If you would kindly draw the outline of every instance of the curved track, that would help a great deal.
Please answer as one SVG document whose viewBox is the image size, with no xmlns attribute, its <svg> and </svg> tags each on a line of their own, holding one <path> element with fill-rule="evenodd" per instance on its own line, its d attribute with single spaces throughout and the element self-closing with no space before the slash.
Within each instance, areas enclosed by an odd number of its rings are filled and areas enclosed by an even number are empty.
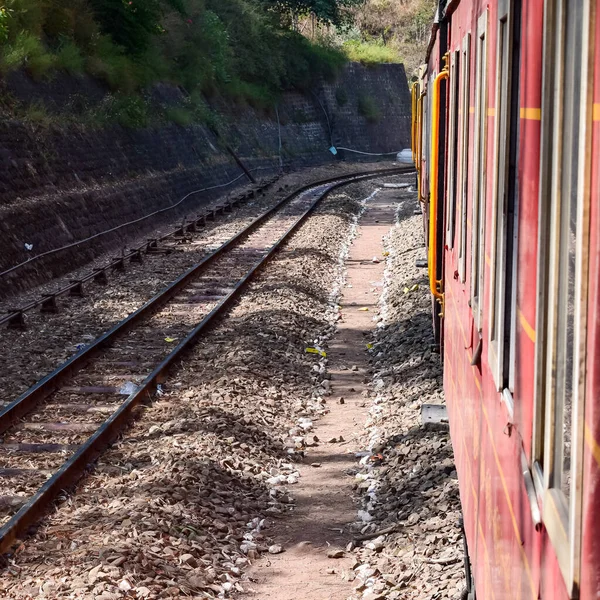
<svg viewBox="0 0 600 600">
<path fill-rule="evenodd" d="M 359 173 L 311 184 L 293 192 L 178 278 L 143 306 L 75 355 L 3 409 L 0 413 L 0 456 L 5 467 L 1 469 L 0 511 L 4 514 L 0 537 L 0 554 L 9 551 L 17 539 L 45 513 L 59 494 L 77 481 L 91 462 L 113 441 L 139 404 L 159 392 L 169 368 L 236 299 L 248 282 L 332 190 L 343 185 L 372 178 L 407 173 L 408 168 L 394 168 Z"/>
<path fill-rule="evenodd" d="M 134 248 L 111 260 L 102 267 L 94 269 L 86 275 L 63 286 L 56 290 L 37 299 L 31 300 L 18 308 L 10 310 L 4 314 L 0 314 L 0 325 L 6 324 L 11 328 L 24 328 L 26 324 L 25 314 L 39 307 L 42 313 L 58 313 L 58 297 L 67 295 L 78 297 L 83 294 L 84 285 L 93 282 L 100 284 L 106 284 L 110 273 L 116 271 L 124 271 L 127 261 L 139 263 L 143 261 L 143 256 L 161 253 L 169 253 L 186 241 L 186 236 L 205 227 L 209 221 L 216 221 L 218 215 L 232 212 L 234 208 L 239 206 L 259 195 L 263 195 L 267 189 L 277 181 L 278 176 L 267 180 L 256 188 L 225 201 L 216 203 L 191 219 L 184 218 L 181 226 L 155 239 L 150 239 L 145 243 Z M 84 244 L 94 238 L 77 242 L 65 247 L 48 251 L 32 258 L 29 262 L 18 265 L 4 272 L 6 274 L 30 264 L 38 259 L 51 254 L 58 254 L 73 247 Z"/>
</svg>

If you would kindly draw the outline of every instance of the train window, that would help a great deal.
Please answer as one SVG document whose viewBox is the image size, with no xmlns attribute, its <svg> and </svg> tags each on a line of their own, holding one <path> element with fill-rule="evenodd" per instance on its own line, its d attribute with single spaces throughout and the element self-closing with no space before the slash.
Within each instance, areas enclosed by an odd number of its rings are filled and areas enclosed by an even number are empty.
<svg viewBox="0 0 600 600">
<path fill-rule="evenodd" d="M 536 413 L 533 450 L 535 483 L 543 500 L 543 520 L 554 547 L 563 576 L 571 593 L 576 593 L 579 574 L 581 535 L 583 419 L 585 394 L 588 264 L 589 242 L 589 202 L 590 140 L 592 106 L 589 98 L 593 17 L 590 0 L 546 0 L 544 41 L 546 57 L 543 76 L 542 128 L 539 221 L 540 225 L 536 361 Z"/>
<path fill-rule="evenodd" d="M 427 157 L 427 163 L 429 164 L 429 158 L 431 155 L 431 119 L 432 111 L 433 93 L 428 93 L 425 99 L 425 117 L 424 123 L 426 123 L 426 139 L 424 156 Z M 433 70 L 430 80 L 431 84 L 432 84 L 438 74 Z M 430 189 L 430 182 L 428 179 L 427 184 L 427 195 L 429 195 Z M 430 229 L 427 226 L 427 236 Z M 428 174 L 431 167 L 429 165 Z"/>
<path fill-rule="evenodd" d="M 446 223 L 446 245 L 452 250 L 454 242 L 455 217 L 456 207 L 456 195 L 457 137 L 459 96 L 459 67 L 460 53 L 457 51 L 451 53 L 450 60 L 449 89 L 449 115 L 448 160 L 448 173 Z"/>
<path fill-rule="evenodd" d="M 512 393 L 514 389 L 514 355 L 516 328 L 516 239 L 518 126 L 520 119 L 519 104 L 520 22 L 521 0 L 499 0 L 498 7 L 497 68 L 495 120 L 495 156 L 494 189 L 492 220 L 492 238 L 490 242 L 491 281 L 490 286 L 490 333 L 489 360 L 498 392 L 507 389 Z M 509 406 L 512 411 L 512 399 Z"/>
<path fill-rule="evenodd" d="M 488 16 L 487 11 L 479 18 L 476 54 L 475 91 L 475 119 L 474 130 L 475 136 L 473 166 L 473 198 L 471 232 L 471 304 L 476 326 L 480 331 L 482 323 L 483 283 L 485 248 L 485 213 L 486 189 L 487 101 L 487 21 Z"/>
<path fill-rule="evenodd" d="M 422 128 L 422 147 L 421 154 L 426 163 L 429 167 L 430 148 L 430 129 L 431 99 L 433 95 L 428 86 L 425 90 L 426 94 L 425 93 L 422 109 L 423 113 L 421 118 Z M 422 182 L 422 195 L 425 200 L 427 200 L 429 195 L 429 182 L 428 178 L 429 170 L 427 167 L 424 171 L 424 178 Z M 435 71 L 428 78 L 430 84 L 435 78 Z M 425 235 L 428 239 L 429 229 L 427 225 L 425 228 Z M 426 215 L 428 215 L 428 211 L 426 211 Z"/>
<path fill-rule="evenodd" d="M 457 179 L 459 185 L 457 192 L 459 206 L 458 211 L 460 221 L 458 231 L 458 241 L 459 263 L 458 268 L 460 280 L 464 284 L 466 276 L 466 254 L 467 220 L 468 176 L 468 168 L 470 121 L 470 97 L 471 35 L 467 34 L 463 39 L 461 55 L 461 64 L 460 71 L 462 75 L 462 84 L 460 108 L 460 161 Z"/>
</svg>

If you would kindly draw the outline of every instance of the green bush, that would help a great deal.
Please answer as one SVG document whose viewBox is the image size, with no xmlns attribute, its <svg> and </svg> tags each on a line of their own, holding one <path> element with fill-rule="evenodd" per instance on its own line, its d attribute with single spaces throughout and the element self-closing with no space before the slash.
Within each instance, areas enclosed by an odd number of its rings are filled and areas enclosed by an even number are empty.
<svg viewBox="0 0 600 600">
<path fill-rule="evenodd" d="M 230 68 L 236 77 L 250 83 L 275 89 L 279 88 L 285 67 L 281 54 L 279 31 L 274 27 L 269 16 L 255 7 L 253 2 L 246 0 L 207 0 L 207 8 L 218 16 L 225 29 L 229 45 L 232 50 L 232 57 Z"/>
<path fill-rule="evenodd" d="M 71 74 L 79 74 L 83 72 L 85 68 L 85 60 L 79 48 L 71 40 L 66 40 L 61 45 L 56 54 L 56 67 L 65 71 Z"/>
<path fill-rule="evenodd" d="M 175 62 L 178 68 L 179 78 L 182 84 L 190 91 L 198 89 L 210 94 L 215 92 L 219 87 L 231 81 L 233 69 L 232 65 L 233 53 L 228 41 L 228 33 L 224 24 L 217 14 L 207 9 L 194 20 L 191 27 L 184 32 L 181 46 L 175 57 Z"/>
<path fill-rule="evenodd" d="M 13 42 L 4 45 L 4 51 L 0 58 L 0 70 L 4 73 L 21 68 L 26 68 L 33 77 L 37 79 L 48 76 L 55 64 L 55 56 L 48 52 L 39 39 L 34 35 L 27 33 L 18 33 Z"/>
<path fill-rule="evenodd" d="M 185 107 L 170 107 L 165 110 L 165 116 L 167 120 L 178 125 L 182 127 L 186 127 L 193 123 L 195 119 L 194 113 Z"/>
<path fill-rule="evenodd" d="M 294 88 L 305 90 L 312 88 L 321 78 L 331 81 L 336 77 L 347 60 L 343 53 L 336 49 L 313 44 L 301 35 L 294 32 L 286 32 L 282 37 L 282 44 L 281 53 L 285 61 L 285 73 L 282 79 L 282 87 L 287 88 Z"/>
<path fill-rule="evenodd" d="M 372 123 L 378 122 L 381 116 L 381 112 L 373 98 L 369 96 L 360 96 L 358 100 L 358 113 Z"/>
<path fill-rule="evenodd" d="M 275 106 L 277 102 L 277 94 L 270 88 L 258 84 L 252 83 L 236 78 L 224 86 L 224 93 L 229 97 L 239 104 L 243 105 L 247 104 L 258 109 L 269 109 Z"/>
<path fill-rule="evenodd" d="M 266 11 L 263 0 L 68 0 L 4 0 L 0 13 L 0 73 L 24 68 L 35 78 L 50 77 L 57 69 L 73 74 L 85 72 L 105 82 L 121 99 L 131 97 L 158 81 L 167 81 L 185 88 L 188 94 L 223 95 L 241 104 L 249 104 L 259 109 L 272 110 L 284 89 L 308 90 L 321 80 L 333 81 L 348 58 L 343 52 L 325 43 L 315 43 L 282 25 L 280 10 Z M 131 105 L 109 110 L 107 114 L 122 115 L 125 122 L 136 124 L 145 118 Z M 188 121 L 185 111 L 169 117 L 175 121 Z M 195 103 L 190 110 L 195 121 L 200 117 Z M 211 111 L 201 109 L 202 118 L 213 119 Z"/>
<path fill-rule="evenodd" d="M 105 81 L 112 90 L 129 94 L 136 90 L 138 86 L 137 71 L 136 66 L 132 59 L 126 56 L 122 48 L 117 47 L 107 36 L 100 36 L 93 48 L 93 52 L 86 61 L 86 70 L 92 75 Z"/>
<path fill-rule="evenodd" d="M 144 53 L 151 43 L 152 37 L 162 31 L 161 20 L 161 8 L 158 0 L 89 0 L 103 32 L 111 37 L 116 44 L 124 48 L 130 53 L 138 56 Z"/>
<path fill-rule="evenodd" d="M 47 10 L 47 3 L 42 0 L 5 0 L 3 4 L 7 14 L 6 24 L 9 41 L 14 41 L 19 34 L 29 34 L 39 39 L 44 32 L 43 27 Z"/>
<path fill-rule="evenodd" d="M 52 77 L 56 61 L 55 56 L 47 52 L 33 53 L 28 59 L 26 65 L 27 70 L 34 80 L 48 79 Z"/>
<path fill-rule="evenodd" d="M 399 54 L 390 48 L 381 44 L 375 43 L 355 41 L 353 40 L 344 43 L 343 48 L 349 59 L 354 62 L 359 62 L 366 65 L 372 65 L 384 63 L 398 63 L 402 62 Z"/>
<path fill-rule="evenodd" d="M 0 44 L 4 44 L 8 41 L 9 37 L 9 32 L 10 14 L 7 8 L 3 7 L 0 10 Z"/>
<path fill-rule="evenodd" d="M 87 4 L 87 0 L 78 0 L 84 4 L 79 10 L 75 11 L 74 31 L 71 37 L 80 48 L 87 54 L 91 51 L 91 49 L 100 36 L 100 28 L 94 17 L 94 13 Z"/>
<path fill-rule="evenodd" d="M 23 67 L 31 53 L 36 51 L 40 45 L 39 39 L 32 35 L 23 33 L 19 35 L 17 39 L 12 43 L 8 43 L 3 46 L 3 52 L 0 58 L 3 73 Z"/>
<path fill-rule="evenodd" d="M 52 123 L 52 117 L 48 113 L 44 105 L 39 102 L 35 102 L 27 106 L 22 115 L 23 120 L 32 124 L 44 127 L 49 127 Z"/>
<path fill-rule="evenodd" d="M 189 100 L 189 106 L 193 113 L 195 122 L 208 125 L 213 131 L 217 131 L 223 127 L 223 117 L 212 110 L 200 92 L 196 91 L 191 94 Z"/>
<path fill-rule="evenodd" d="M 116 94 L 105 102 L 94 116 L 97 123 L 102 125 L 116 122 L 122 126 L 127 128 L 136 129 L 146 127 L 150 121 L 150 110 L 147 104 L 141 97 L 121 94 Z"/>
</svg>

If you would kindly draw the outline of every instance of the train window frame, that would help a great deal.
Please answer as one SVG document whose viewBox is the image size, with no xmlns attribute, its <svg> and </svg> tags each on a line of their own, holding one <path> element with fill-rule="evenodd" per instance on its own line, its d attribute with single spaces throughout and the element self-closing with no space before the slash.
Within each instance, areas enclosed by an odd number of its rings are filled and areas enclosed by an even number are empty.
<svg viewBox="0 0 600 600">
<path fill-rule="evenodd" d="M 488 88 L 488 20 L 489 14 L 487 9 L 478 19 L 477 34 L 477 45 L 475 65 L 475 108 L 474 131 L 475 137 L 472 166 L 473 180 L 471 231 L 471 250 L 470 291 L 471 307 L 475 324 L 478 331 L 482 331 L 483 317 L 485 254 L 485 222 L 487 191 L 487 134 Z"/>
<path fill-rule="evenodd" d="M 594 63 L 590 49 L 594 34 L 594 13 L 590 0 L 578 0 L 579 5 L 567 4 L 567 0 L 544 0 L 544 56 L 541 135 L 538 256 L 537 341 L 535 355 L 535 394 L 532 466 L 535 489 L 542 502 L 542 518 L 557 558 L 558 564 L 570 595 L 577 595 L 581 565 L 581 551 L 583 455 L 586 366 L 586 327 L 588 311 L 590 179 L 591 157 L 592 87 L 588 78 Z M 571 441 L 569 497 L 563 492 L 564 415 L 565 399 L 559 396 L 569 394 L 565 380 L 572 375 L 570 430 Z M 569 325 L 559 302 L 570 285 L 570 245 L 574 239 L 576 247 L 572 288 L 573 298 L 572 346 L 568 345 Z M 578 57 L 567 42 L 569 17 L 581 30 L 573 29 L 569 34 L 582 43 Z M 575 215 L 576 236 L 571 232 L 573 199 L 576 198 Z M 579 82 L 579 100 L 569 99 L 575 95 L 573 82 Z M 573 160 L 575 150 L 579 159 L 574 169 Z M 569 349 L 572 353 L 571 370 L 568 359 Z M 581 7 L 581 17 L 574 16 Z M 571 147 L 564 150 L 570 140 Z M 568 278 L 564 277 L 566 265 Z M 572 65 L 565 57 L 572 58 Z"/>
<path fill-rule="evenodd" d="M 449 122 L 448 145 L 448 170 L 446 204 L 446 244 L 449 249 L 453 249 L 454 245 L 456 212 L 457 200 L 457 163 L 458 121 L 460 70 L 460 51 L 456 50 L 450 53 L 450 67 L 448 91 L 449 91 Z"/>
<path fill-rule="evenodd" d="M 461 56 L 462 64 L 460 69 L 462 76 L 461 109 L 460 160 L 460 171 L 458 177 L 461 187 L 458 197 L 460 204 L 459 212 L 460 216 L 459 238 L 457 244 L 459 248 L 458 269 L 460 282 L 464 284 L 466 280 L 467 229 L 468 210 L 469 156 L 470 116 L 471 88 L 471 33 L 469 32 L 463 37 Z"/>
<path fill-rule="evenodd" d="M 490 254 L 484 257 L 490 263 L 489 332 L 488 359 L 497 391 L 507 391 L 510 398 L 506 405 L 512 418 L 513 404 L 516 333 L 516 293 L 518 196 L 517 187 L 510 174 L 511 164 L 518 162 L 519 115 L 519 83 L 514 71 L 519 69 L 519 41 L 514 36 L 520 34 L 520 15 L 521 3 L 517 0 L 499 0 L 497 9 L 496 84 L 494 135 L 494 160 Z"/>
<path fill-rule="evenodd" d="M 422 154 L 426 159 L 428 168 L 424 170 L 427 176 L 426 183 L 426 202 L 428 202 L 430 193 L 429 166 L 429 158 L 431 154 L 431 120 L 430 116 L 432 111 L 432 102 L 433 94 L 429 92 L 429 85 L 426 91 L 427 91 L 423 105 L 423 113 L 422 117 L 424 141 L 424 151 Z M 425 233 L 427 240 L 427 244 L 429 244 L 429 233 L 428 216 L 429 212 L 425 211 L 427 219 L 427 224 L 425 228 Z M 434 70 L 429 77 L 430 82 L 434 81 L 437 74 Z M 424 183 L 422 183 L 422 190 L 424 187 Z"/>
</svg>

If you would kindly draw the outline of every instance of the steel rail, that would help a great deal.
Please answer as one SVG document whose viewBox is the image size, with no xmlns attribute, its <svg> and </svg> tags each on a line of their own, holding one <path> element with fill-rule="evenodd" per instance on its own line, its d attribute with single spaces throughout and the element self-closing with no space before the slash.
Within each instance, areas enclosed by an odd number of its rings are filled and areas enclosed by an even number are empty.
<svg viewBox="0 0 600 600">
<path fill-rule="evenodd" d="M 94 355 L 119 333 L 126 330 L 143 315 L 166 302 L 191 278 L 202 268 L 254 229 L 285 204 L 308 190 L 330 184 L 270 248 L 260 261 L 245 274 L 234 287 L 186 336 L 154 369 L 138 387 L 115 411 L 38 490 L 0 530 L 0 554 L 6 554 L 20 537 L 46 513 L 48 508 L 60 493 L 73 486 L 86 469 L 117 436 L 131 416 L 133 409 L 145 399 L 150 398 L 157 385 L 163 382 L 171 365 L 193 346 L 201 334 L 236 300 L 253 276 L 269 262 L 280 247 L 305 221 L 321 201 L 337 188 L 353 183 L 383 176 L 409 173 L 414 169 L 397 167 L 333 178 L 309 184 L 298 189 L 255 220 L 251 224 L 177 279 L 143 306 L 99 338 L 89 347 L 81 351 L 4 409 L 0 415 L 0 429 L 3 433 L 15 420 L 31 411 L 39 401 L 58 389 L 62 381 L 92 359 Z"/>
<path fill-rule="evenodd" d="M 362 173 L 355 173 L 343 178 L 339 176 L 317 181 L 300 187 L 255 219 L 245 228 L 202 259 L 138 309 L 70 358 L 50 374 L 43 378 L 0 411 L 0 435 L 29 412 L 40 402 L 56 390 L 63 379 L 71 376 L 97 353 L 114 340 L 118 334 L 124 333 L 139 320 L 168 302 L 185 284 L 237 242 L 250 233 L 291 200 L 309 189 L 342 180 L 341 184 L 362 177 L 379 176 L 370 171 Z M 378 175 L 385 171 L 391 175 L 404 172 L 405 169 L 397 167 L 393 169 L 379 170 Z"/>
<path fill-rule="evenodd" d="M 203 213 L 198 215 L 188 223 L 186 223 L 187 217 L 183 219 L 183 225 L 163 235 L 136 247 L 111 261 L 102 267 L 95 269 L 87 275 L 60 288 L 51 294 L 45 295 L 40 299 L 31 301 L 23 306 L 12 310 L 0 317 L 0 325 L 7 323 L 21 328 L 24 324 L 23 314 L 30 311 L 39 306 L 43 307 L 50 300 L 77 291 L 83 284 L 93 280 L 106 281 L 106 271 L 124 267 L 124 261 L 129 259 L 133 262 L 140 259 L 142 253 L 150 254 L 152 250 L 152 245 L 179 235 L 184 235 L 193 228 L 205 225 L 208 219 L 214 219 L 219 212 L 223 213 L 240 203 L 254 197 L 257 193 L 261 193 L 278 180 L 277 176 L 267 180 L 259 186 L 230 200 L 215 204 Z M 19 265 L 16 267 L 24 267 L 32 263 L 36 260 L 50 254 L 60 252 L 87 243 L 94 237 L 79 241 L 64 247 L 49 251 Z M 156 212 L 161 212 L 176 207 L 174 205 Z M 124 225 L 130 226 L 133 222 Z M 10 270 L 16 270 L 15 266 Z M 144 219 L 151 215 L 147 215 Z"/>
</svg>

